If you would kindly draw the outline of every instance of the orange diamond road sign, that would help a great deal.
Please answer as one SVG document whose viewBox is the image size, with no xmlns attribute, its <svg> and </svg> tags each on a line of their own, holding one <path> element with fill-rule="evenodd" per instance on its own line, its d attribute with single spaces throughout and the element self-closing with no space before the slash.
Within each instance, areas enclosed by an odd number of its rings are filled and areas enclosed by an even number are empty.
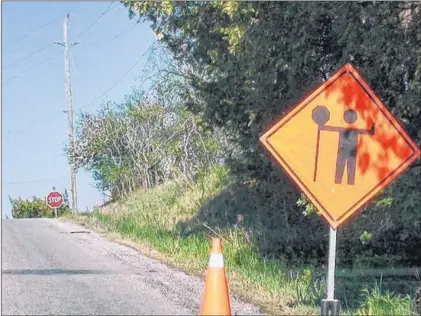
<svg viewBox="0 0 421 316">
<path fill-rule="evenodd" d="M 335 229 L 345 221 L 404 171 L 420 155 L 420 151 L 391 114 L 350 64 L 346 64 L 263 135 L 259 140 L 298 185 L 331 225 Z"/>
</svg>

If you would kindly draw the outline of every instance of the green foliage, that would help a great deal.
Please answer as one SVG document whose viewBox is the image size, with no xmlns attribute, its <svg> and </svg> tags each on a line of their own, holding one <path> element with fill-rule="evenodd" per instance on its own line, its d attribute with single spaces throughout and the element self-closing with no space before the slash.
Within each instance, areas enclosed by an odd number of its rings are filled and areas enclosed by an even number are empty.
<svg viewBox="0 0 421 316">
<path fill-rule="evenodd" d="M 251 261 L 257 262 L 257 257 L 289 264 L 322 267 L 326 264 L 328 231 L 313 205 L 291 185 L 291 181 L 267 158 L 258 142 L 259 137 L 272 121 L 284 113 L 317 84 L 329 78 L 334 71 L 347 62 L 353 63 L 417 144 L 421 146 L 421 5 L 414 2 L 222 2 L 124 1 L 131 16 L 137 15 L 148 22 L 161 45 L 169 52 L 171 61 L 169 67 L 158 74 L 159 81 L 152 97 L 137 89 L 120 103 L 108 103 L 96 114 L 84 113 L 78 123 L 77 146 L 69 150 L 69 159 L 93 173 L 99 188 L 116 199 L 140 188 L 153 188 L 136 207 L 143 210 L 127 220 L 120 230 L 141 232 L 135 226 L 135 220 L 147 225 L 143 234 L 153 234 L 157 246 L 164 247 L 157 240 L 164 236 L 148 226 L 155 220 L 162 219 L 162 227 L 174 228 L 179 238 L 229 231 L 233 235 L 242 235 L 255 252 Z M 338 232 L 337 264 L 342 267 L 360 268 L 420 265 L 421 259 L 421 168 L 418 161 L 414 166 L 384 191 Z M 317 278 L 310 281 L 299 276 L 295 292 L 295 303 L 314 301 L 320 296 Z M 209 195 L 204 173 L 222 162 L 231 171 Z M 179 189 L 157 195 L 159 184 L 172 185 Z M 180 200 L 179 196 L 184 189 L 194 187 L 195 194 Z M 176 249 L 168 240 L 169 233 L 166 239 L 164 252 Z M 178 177 L 184 180 L 182 188 L 174 183 Z M 233 260 L 238 265 L 246 263 Z"/>
<path fill-rule="evenodd" d="M 414 167 L 404 174 L 391 185 L 367 208 L 358 216 L 348 223 L 340 232 L 338 239 L 338 253 L 343 264 L 357 265 L 367 267 L 384 267 L 388 265 L 401 265 L 401 264 L 418 266 L 421 261 L 421 256 L 418 250 L 421 244 L 421 197 L 417 190 L 421 185 L 421 167 Z"/>
<path fill-rule="evenodd" d="M 372 233 L 367 233 L 369 232 L 365 231 L 360 235 L 360 239 L 363 244 L 368 242 L 372 239 L 373 235 Z"/>
<path fill-rule="evenodd" d="M 63 195 L 63 203 L 62 207 L 67 208 L 71 209 L 70 208 L 69 197 L 67 189 L 65 189 Z"/>
<path fill-rule="evenodd" d="M 272 256 L 280 247 L 280 237 L 288 239 L 284 242 L 292 247 L 282 254 L 284 259 L 297 253 L 310 251 L 317 260 L 322 255 L 319 249 L 303 248 L 304 244 L 298 244 L 303 238 L 303 231 L 293 231 L 287 226 L 306 220 L 300 213 L 295 219 L 282 213 L 276 219 L 273 214 L 263 222 L 264 214 L 256 212 L 261 201 L 256 199 L 259 195 L 246 196 L 246 194 L 239 196 L 233 191 L 228 193 L 239 199 L 233 204 L 227 196 L 227 189 L 233 184 L 228 169 L 216 166 L 197 178 L 197 183 L 192 184 L 181 178 L 145 191 L 140 191 L 130 195 L 122 202 L 118 201 L 108 204 L 95 212 L 86 214 L 92 224 L 107 228 L 109 231 L 116 232 L 147 245 L 165 255 L 166 259 L 189 272 L 202 273 L 205 266 L 209 249 L 206 237 L 213 236 L 222 237 L 224 244 L 224 256 L 230 281 L 239 275 L 241 279 L 230 283 L 231 289 L 237 291 L 247 298 L 271 310 L 270 314 L 277 315 L 282 313 L 295 314 L 303 314 L 303 309 L 313 312 L 319 311 L 320 301 L 326 294 L 326 269 L 294 264 L 287 260 L 280 261 Z M 358 295 L 364 285 L 373 283 L 371 278 L 364 280 L 354 276 L 350 281 L 352 288 L 348 285 L 344 291 L 343 278 L 336 276 L 336 296 L 352 311 L 358 303 Z M 264 258 L 255 250 L 257 245 L 268 252 Z M 304 236 L 312 238 L 313 234 L 309 230 Z M 393 311 L 404 310 L 395 304 Z M 391 299 L 394 303 L 400 295 L 394 295 Z M 221 198 L 221 194 L 226 196 L 225 204 Z M 294 312 L 287 313 L 288 308 L 294 308 Z M 366 297 L 362 297 L 362 303 L 366 305 Z M 406 298 L 397 302 L 406 303 Z M 337 270 L 344 271 L 340 265 Z M 310 239 L 310 244 L 317 242 Z M 410 293 L 406 286 L 405 291 Z"/>
<path fill-rule="evenodd" d="M 304 208 L 303 215 L 305 216 L 309 216 L 310 214 L 319 213 L 315 207 L 308 199 L 305 195 L 306 194 L 301 194 L 300 198 L 297 200 L 296 205 L 300 207 Z"/>
<path fill-rule="evenodd" d="M 220 126 L 241 145 L 244 153 L 236 165 L 246 177 L 257 174 L 261 177 L 267 177 L 267 158 L 263 156 L 258 144 L 258 136 L 271 121 L 291 107 L 297 99 L 316 84 L 324 80 L 338 67 L 349 61 L 357 66 L 374 89 L 397 116 L 405 122 L 409 133 L 419 144 L 421 139 L 420 99 L 420 46 L 417 39 L 421 26 L 419 22 L 419 5 L 408 3 L 363 3 L 353 2 L 333 3 L 293 2 L 198 2 L 193 4 L 173 2 L 171 11 L 166 10 L 162 3 L 126 1 L 126 5 L 133 15 L 136 11 L 143 19 L 150 20 L 153 31 L 162 35 L 161 41 L 166 45 L 180 63 L 191 69 L 188 73 L 193 90 L 189 90 L 185 97 L 191 109 L 202 114 L 202 119 L 210 126 Z M 409 14 L 413 21 L 405 24 L 404 14 Z"/>
<path fill-rule="evenodd" d="M 193 115 L 177 97 L 174 90 L 180 79 L 168 77 L 165 83 L 160 84 L 156 91 L 156 96 L 148 96 L 142 91 L 135 89 L 120 103 L 106 103 L 97 114 L 83 113 L 77 124 L 77 135 L 76 146 L 68 152 L 70 160 L 79 167 L 83 167 L 91 171 L 99 189 L 103 192 L 108 192 L 114 200 L 140 188 L 147 189 L 163 183 L 173 178 L 180 173 L 191 180 L 201 171 L 216 163 L 221 158 L 219 145 L 220 140 L 214 138 L 210 131 L 205 131 L 201 128 L 198 116 Z"/>
<path fill-rule="evenodd" d="M 279 314 L 280 305 L 286 308 L 285 302 L 292 306 L 307 304 L 313 304 L 312 299 L 319 296 L 324 289 L 316 287 L 320 284 L 308 269 L 292 278 L 287 278 L 281 265 L 277 261 L 260 258 L 254 250 L 247 233 L 238 228 L 222 229 L 212 226 L 211 222 L 196 223 L 205 229 L 196 233 L 181 232 L 180 223 L 184 220 L 194 217 L 198 208 L 206 207 L 208 200 L 217 195 L 223 187 L 229 183 L 229 174 L 225 168 L 215 166 L 205 174 L 202 174 L 194 184 L 188 183 L 183 177 L 148 190 L 135 193 L 128 196 L 123 203 L 119 201 L 111 203 L 101 209 L 85 215 L 90 224 L 116 232 L 123 236 L 147 245 L 165 256 L 166 260 L 189 273 L 202 274 L 207 263 L 209 250 L 209 236 L 218 236 L 223 239 L 224 247 L 224 260 L 230 280 L 230 289 L 253 301 L 267 304 L 265 308 L 271 310 L 271 314 Z M 304 292 L 310 288 L 309 294 Z M 310 306 L 313 311 L 317 308 Z"/>
<path fill-rule="evenodd" d="M 28 218 L 41 218 L 45 217 L 50 218 L 55 217 L 54 210 L 46 204 L 45 198 L 38 198 L 34 196 L 32 199 L 26 199 L 18 198 L 14 199 L 9 196 L 9 200 L 11 204 L 12 208 L 12 214 L 13 218 L 17 219 Z M 70 212 L 69 205 L 65 202 L 62 207 L 57 209 L 57 215 L 61 216 Z"/>
<path fill-rule="evenodd" d="M 377 285 L 373 288 L 363 288 L 361 296 L 363 301 L 360 307 L 354 314 L 356 316 L 360 316 L 365 315 L 369 316 L 374 315 L 413 315 L 414 311 L 413 300 L 408 296 L 402 297 L 389 292 L 382 293 L 381 289 Z"/>
<path fill-rule="evenodd" d="M 306 268 L 300 273 L 296 273 L 291 280 L 291 284 L 294 290 L 295 296 L 295 300 L 294 305 L 306 305 L 319 304 L 326 293 L 326 283 L 325 278 L 321 278 L 316 276 L 314 271 L 310 268 Z"/>
<path fill-rule="evenodd" d="M 171 2 L 171 10 L 164 3 L 150 1 L 144 2 L 126 1 L 130 13 L 150 22 L 153 31 L 179 64 L 178 70 L 187 79 L 183 99 L 191 110 L 198 114 L 208 129 L 219 127 L 241 149 L 234 154 L 229 148 L 226 152 L 226 160 L 238 183 L 235 189 L 221 199 L 236 213 L 254 213 L 253 222 L 249 227 L 259 238 L 259 247 L 263 254 L 283 258 L 287 254 L 297 259 L 320 264 L 325 261 L 326 229 L 318 219 L 313 206 L 291 187 L 291 182 L 270 161 L 258 144 L 258 137 L 272 121 L 290 109 L 298 100 L 315 86 L 325 80 L 344 63 L 351 62 L 356 66 L 380 98 L 402 123 L 410 136 L 421 146 L 421 47 L 418 40 L 421 29 L 421 12 L 419 3 L 367 2 L 210 2 Z M 416 188 L 420 188 L 417 168 L 412 168 L 397 184 L 384 192 L 377 204 L 367 206 L 360 216 L 340 230 L 338 255 L 341 264 L 351 266 L 362 258 L 373 258 L 366 264 L 415 264 L 421 260 L 416 250 L 421 243 L 420 224 L 421 197 Z M 295 211 L 307 215 L 305 220 L 298 218 Z M 257 185 L 246 187 L 241 184 L 255 181 Z M 304 230 L 307 238 L 299 238 Z M 230 223 L 235 225 L 235 215 Z"/>
</svg>

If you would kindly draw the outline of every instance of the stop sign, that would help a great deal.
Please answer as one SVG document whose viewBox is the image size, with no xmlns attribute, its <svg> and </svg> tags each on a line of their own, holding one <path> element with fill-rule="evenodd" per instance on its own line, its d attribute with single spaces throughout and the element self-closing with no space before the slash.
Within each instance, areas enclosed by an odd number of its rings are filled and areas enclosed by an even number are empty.
<svg viewBox="0 0 421 316">
<path fill-rule="evenodd" d="M 61 193 L 56 191 L 51 191 L 46 198 L 47 205 L 52 208 L 57 208 L 61 207 L 64 201 L 63 202 L 63 197 Z"/>
</svg>

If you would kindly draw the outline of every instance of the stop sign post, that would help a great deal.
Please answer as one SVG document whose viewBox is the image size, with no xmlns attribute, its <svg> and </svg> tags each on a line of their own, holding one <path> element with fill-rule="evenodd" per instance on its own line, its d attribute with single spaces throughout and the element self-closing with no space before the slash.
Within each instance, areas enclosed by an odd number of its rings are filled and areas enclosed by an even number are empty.
<svg viewBox="0 0 421 316">
<path fill-rule="evenodd" d="M 49 207 L 54 209 L 55 215 L 56 218 L 57 216 L 57 209 L 61 207 L 62 206 L 64 202 L 63 200 L 63 196 L 60 192 L 54 191 L 53 191 L 49 193 L 46 198 L 46 202 Z"/>
</svg>

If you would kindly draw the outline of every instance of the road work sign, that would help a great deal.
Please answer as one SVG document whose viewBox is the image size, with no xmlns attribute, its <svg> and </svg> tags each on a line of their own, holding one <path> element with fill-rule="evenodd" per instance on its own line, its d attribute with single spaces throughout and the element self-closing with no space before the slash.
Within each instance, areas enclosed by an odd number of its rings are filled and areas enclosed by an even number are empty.
<svg viewBox="0 0 421 316">
<path fill-rule="evenodd" d="M 421 153 L 393 116 L 376 96 L 352 65 L 348 64 L 339 70 L 264 134 L 259 140 L 307 196 L 335 230 L 413 163 Z"/>
</svg>

